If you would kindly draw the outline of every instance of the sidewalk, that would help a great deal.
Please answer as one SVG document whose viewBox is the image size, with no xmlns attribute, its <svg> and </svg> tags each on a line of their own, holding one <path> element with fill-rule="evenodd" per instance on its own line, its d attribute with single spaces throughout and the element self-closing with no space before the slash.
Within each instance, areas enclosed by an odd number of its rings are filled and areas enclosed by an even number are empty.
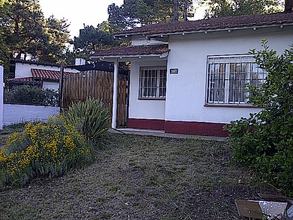
<svg viewBox="0 0 293 220">
<path fill-rule="evenodd" d="M 203 136 L 191 135 L 177 134 L 173 134 L 165 133 L 164 131 L 148 130 L 137 129 L 123 128 L 115 130 L 111 129 L 110 128 L 109 132 L 114 133 L 127 134 L 136 135 L 147 136 L 162 137 L 166 138 L 185 139 L 206 140 L 211 141 L 220 141 L 225 142 L 229 139 L 225 137 L 217 137 Z"/>
</svg>

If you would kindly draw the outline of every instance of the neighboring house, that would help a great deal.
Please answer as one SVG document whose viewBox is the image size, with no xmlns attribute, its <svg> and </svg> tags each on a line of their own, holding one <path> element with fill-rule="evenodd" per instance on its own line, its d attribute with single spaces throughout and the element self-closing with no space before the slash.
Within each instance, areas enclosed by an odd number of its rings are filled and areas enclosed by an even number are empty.
<svg viewBox="0 0 293 220">
<path fill-rule="evenodd" d="M 33 85 L 38 86 L 44 89 L 50 89 L 58 91 L 59 87 L 59 84 L 61 76 L 60 69 L 60 65 L 54 64 L 31 61 L 17 60 L 13 60 L 12 63 L 13 68 L 11 70 L 13 78 L 8 81 L 10 86 L 21 85 Z M 77 58 L 74 65 L 68 66 L 64 69 L 64 74 L 73 74 L 86 71 L 100 71 L 113 72 L 114 68 L 113 63 L 105 62 L 100 62 L 88 64 L 83 59 Z M 128 70 L 124 68 L 119 69 L 120 74 L 128 74 Z"/>
<path fill-rule="evenodd" d="M 133 46 L 97 51 L 93 54 L 92 59 L 114 62 L 114 80 L 117 80 L 119 62 L 131 62 L 130 78 L 129 111 L 128 128 L 163 130 L 168 133 L 177 133 L 201 135 L 226 136 L 227 132 L 222 128 L 227 124 L 242 117 L 248 117 L 250 113 L 261 111 L 248 103 L 248 93 L 245 88 L 247 84 L 259 85 L 265 81 L 267 75 L 265 71 L 257 66 L 253 56 L 248 53 L 252 49 L 261 49 L 261 41 L 266 38 L 270 47 L 281 53 L 293 44 L 293 13 L 279 13 L 275 14 L 216 18 L 213 19 L 150 25 L 132 29 L 116 34 L 116 38 L 129 37 Z M 116 101 L 117 87 L 114 87 L 113 115 L 112 128 L 116 127 L 117 102 Z"/>
<path fill-rule="evenodd" d="M 76 65 L 72 66 L 66 66 L 69 68 L 75 69 L 81 72 L 94 71 L 114 72 L 114 67 L 113 63 L 109 62 L 102 61 L 91 63 L 87 63 L 79 64 L 78 60 L 77 58 Z M 120 66 L 119 69 L 119 74 L 127 75 L 129 74 L 129 70 L 127 66 Z"/>
<path fill-rule="evenodd" d="M 60 70 L 60 66 L 56 64 L 44 63 L 32 61 L 16 60 L 12 61 L 14 67 L 12 71 L 15 78 L 9 80 L 9 85 L 20 85 L 24 84 L 37 85 L 45 89 L 49 89 L 53 90 L 58 91 L 59 87 L 59 83 L 61 76 Z M 64 70 L 65 74 L 70 74 L 79 73 L 79 71 L 73 68 L 65 68 Z"/>
</svg>

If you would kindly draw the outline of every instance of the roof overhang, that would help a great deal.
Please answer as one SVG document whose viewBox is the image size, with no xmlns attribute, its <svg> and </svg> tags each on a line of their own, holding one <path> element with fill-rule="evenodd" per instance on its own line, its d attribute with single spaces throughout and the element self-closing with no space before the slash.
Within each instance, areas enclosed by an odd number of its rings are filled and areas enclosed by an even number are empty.
<svg viewBox="0 0 293 220">
<path fill-rule="evenodd" d="M 255 31 L 259 29 L 270 28 L 279 28 L 283 29 L 284 27 L 288 27 L 293 26 L 293 23 L 289 23 L 289 24 L 268 25 L 264 25 L 256 26 L 258 25 L 253 26 L 241 27 L 221 28 L 217 29 L 209 29 L 193 31 L 191 30 L 192 31 L 184 30 L 186 31 L 166 32 L 158 33 L 154 34 L 150 33 L 150 34 L 142 32 L 142 33 L 137 32 L 139 33 L 123 34 L 115 35 L 116 38 L 124 38 L 136 36 L 143 36 L 148 38 L 157 37 L 163 37 L 175 35 L 185 35 L 192 34 L 205 33 L 203 34 L 218 32 L 229 32 L 241 30 L 251 30 Z"/>
<path fill-rule="evenodd" d="M 267 28 L 273 28 L 278 27 L 282 28 L 286 27 L 293 26 L 293 13 L 272 13 L 274 14 L 260 15 L 250 15 L 234 16 L 214 18 L 197 20 L 193 21 L 185 21 L 164 23 L 160 23 L 152 24 L 123 31 L 119 33 L 114 34 L 115 37 L 131 37 L 135 36 L 156 37 L 164 37 L 172 35 L 176 35 L 193 34 L 200 33 L 217 32 L 241 30 L 251 30 Z"/>
<path fill-rule="evenodd" d="M 118 60 L 116 59 L 125 60 L 135 59 L 150 58 L 156 58 L 163 59 L 168 57 L 169 51 L 168 46 L 169 45 L 166 44 L 162 45 L 158 45 L 138 46 L 122 47 L 116 48 L 112 48 L 107 50 L 103 50 L 97 51 L 92 55 L 91 54 L 91 59 L 108 60 Z"/>
<path fill-rule="evenodd" d="M 167 52 L 165 53 L 157 55 L 159 54 L 140 55 L 120 55 L 114 56 L 116 55 L 111 56 L 113 55 L 107 56 L 99 56 L 93 55 L 89 58 L 94 59 L 104 60 L 107 59 L 135 59 L 139 58 L 137 59 L 146 58 L 165 58 L 167 57 L 169 53 Z"/>
</svg>

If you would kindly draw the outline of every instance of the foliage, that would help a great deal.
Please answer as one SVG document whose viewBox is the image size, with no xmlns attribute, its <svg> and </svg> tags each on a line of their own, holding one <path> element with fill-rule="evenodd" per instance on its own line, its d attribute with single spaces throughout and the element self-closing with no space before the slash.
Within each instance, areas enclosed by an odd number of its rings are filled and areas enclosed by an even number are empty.
<svg viewBox="0 0 293 220">
<path fill-rule="evenodd" d="M 9 134 L 16 132 L 20 132 L 23 131 L 26 124 L 24 123 L 17 123 L 19 124 L 14 124 L 6 126 L 4 126 L 3 130 L 0 131 L 0 135 L 4 135 Z"/>
<path fill-rule="evenodd" d="M 36 60 L 51 62 L 59 61 L 63 55 L 66 45 L 69 41 L 69 34 L 67 21 L 63 19 L 58 19 L 52 16 L 48 18 L 45 18 L 42 11 L 38 0 L 8 0 L 10 1 L 5 1 L 0 9 L 0 61 L 8 66 L 10 58 L 25 59 L 29 58 Z"/>
<path fill-rule="evenodd" d="M 251 87 L 251 96 L 250 100 L 253 105 L 263 108 L 261 112 L 256 114 L 252 114 L 249 119 L 243 119 L 233 122 L 229 129 L 231 135 L 231 140 L 234 150 L 234 156 L 237 161 L 244 165 L 254 168 L 262 178 L 283 189 L 289 191 L 293 194 L 293 102 L 293 48 L 285 51 L 283 55 L 278 55 L 276 51 L 272 50 L 264 42 L 264 50 L 258 52 L 254 51 L 257 63 L 268 72 L 267 81 L 260 87 Z"/>
<path fill-rule="evenodd" d="M 25 86 L 18 86 L 13 88 L 13 89 L 5 91 L 4 96 L 4 102 L 8 104 L 17 104 L 32 105 L 53 106 L 58 106 L 59 102 L 59 95 L 57 91 L 46 89 L 47 90 L 42 90 L 41 88 L 33 86 L 23 85 Z"/>
<path fill-rule="evenodd" d="M 96 27 L 92 26 L 86 26 L 86 25 L 81 29 L 78 37 L 74 37 L 73 46 L 74 44 L 74 49 L 76 53 L 81 54 L 85 56 L 90 56 L 91 52 L 95 51 L 99 49 L 104 49 L 111 46 L 115 45 L 114 37 L 112 36 L 110 32 L 110 28 L 106 21 Z"/>
<path fill-rule="evenodd" d="M 69 29 L 69 25 L 66 19 L 62 18 L 63 19 L 58 19 L 53 16 L 49 16 L 51 17 L 45 19 L 45 24 L 43 28 L 45 38 L 38 53 L 36 58 L 41 61 L 52 62 L 54 63 L 57 62 L 61 63 L 63 61 L 67 58 L 66 53 L 67 49 L 68 50 L 67 46 L 70 42 L 70 37 L 68 27 Z M 68 64 L 72 64 L 70 61 Z"/>
<path fill-rule="evenodd" d="M 99 100 L 89 99 L 84 102 L 79 102 L 71 106 L 68 111 L 64 114 L 64 118 L 66 122 L 73 125 L 79 131 L 90 141 L 96 141 L 108 130 L 109 126 L 110 116 L 108 111 Z"/>
<path fill-rule="evenodd" d="M 93 161 L 92 148 L 86 141 L 83 136 L 78 133 L 73 127 L 67 124 L 56 124 L 52 123 L 44 124 L 38 123 L 40 124 L 29 124 L 25 126 L 25 130 L 21 133 L 16 133 L 12 134 L 4 147 L 0 149 L 0 187 L 11 186 L 21 186 L 27 184 L 33 179 L 39 177 L 55 177 L 63 175 L 70 170 L 74 168 L 81 167 Z"/>
<path fill-rule="evenodd" d="M 116 31 L 133 27 L 140 25 L 144 25 L 153 23 L 164 22 L 170 21 L 173 15 L 174 7 L 174 0 L 125 0 L 123 6 L 118 6 L 114 4 L 109 5 L 108 10 L 109 17 L 108 22 L 115 32 Z M 179 18 L 184 20 L 185 11 L 192 11 L 193 7 L 192 8 L 193 4 L 191 0 L 178 0 L 178 4 Z"/>
<path fill-rule="evenodd" d="M 0 7 L 4 6 L 3 5 L 7 0 L 0 0 Z"/>
<path fill-rule="evenodd" d="M 280 9 L 280 1 L 278 0 L 202 0 L 200 3 L 205 4 L 209 7 L 207 8 L 205 17 L 208 18 L 214 17 L 231 16 L 243 15 L 264 14 L 278 12 Z"/>
</svg>

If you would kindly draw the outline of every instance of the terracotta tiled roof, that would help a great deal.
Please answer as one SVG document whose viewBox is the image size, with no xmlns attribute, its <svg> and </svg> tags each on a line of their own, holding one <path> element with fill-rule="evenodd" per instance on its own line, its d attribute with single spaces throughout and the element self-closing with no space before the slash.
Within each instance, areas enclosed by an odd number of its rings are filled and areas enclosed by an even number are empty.
<svg viewBox="0 0 293 220">
<path fill-rule="evenodd" d="M 276 14 L 262 15 L 257 15 L 235 16 L 217 18 L 205 19 L 193 21 L 178 22 L 174 22 L 148 25 L 141 27 L 128 30 L 115 34 L 115 36 L 136 35 L 156 35 L 176 33 L 199 31 L 217 30 L 226 29 L 240 28 L 253 27 L 267 26 L 280 25 L 293 25 L 293 13 L 274 13 Z"/>
<path fill-rule="evenodd" d="M 60 71 L 47 70 L 39 69 L 31 69 L 31 72 L 34 79 L 51 80 L 55 81 L 59 81 L 59 80 L 61 76 Z M 71 74 L 73 73 L 66 72 L 63 74 Z"/>
<path fill-rule="evenodd" d="M 100 50 L 95 52 L 92 56 L 94 57 L 96 56 L 101 57 L 106 56 L 104 57 L 117 56 L 135 56 L 154 55 L 159 55 L 169 52 L 168 45 L 153 45 L 151 46 L 137 46 L 123 47 L 119 47 L 113 48 L 106 50 Z"/>
</svg>

